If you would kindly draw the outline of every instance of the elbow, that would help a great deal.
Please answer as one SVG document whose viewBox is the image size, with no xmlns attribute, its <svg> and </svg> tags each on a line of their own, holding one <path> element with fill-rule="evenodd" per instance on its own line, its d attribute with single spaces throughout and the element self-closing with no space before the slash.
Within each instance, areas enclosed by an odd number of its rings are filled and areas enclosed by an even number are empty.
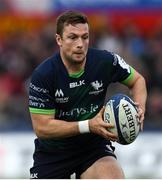
<svg viewBox="0 0 162 180">
<path fill-rule="evenodd" d="M 145 78 L 141 75 L 140 74 L 140 78 L 143 83 L 146 84 L 146 82 Z"/>
<path fill-rule="evenodd" d="M 141 83 L 140 82 L 141 86 L 143 86 L 146 90 L 146 80 L 145 79 L 141 74 L 139 78 Z"/>
<path fill-rule="evenodd" d="M 34 127 L 34 130 L 37 137 L 40 138 L 44 139 L 49 138 L 48 132 L 47 131 L 45 127 Z"/>
<path fill-rule="evenodd" d="M 146 87 L 146 82 L 144 77 L 140 74 L 138 74 L 138 75 L 133 82 L 129 84 L 129 88 L 131 88 L 131 89 L 138 85 L 138 86 L 142 87 Z"/>
<path fill-rule="evenodd" d="M 51 120 L 52 118 L 51 114 L 50 116 L 46 115 L 38 114 L 31 114 L 32 123 L 33 129 L 35 133 L 38 138 L 49 138 L 47 139 L 51 138 L 51 137 L 53 134 L 53 130 L 51 126 L 51 122 L 54 122 Z"/>
</svg>

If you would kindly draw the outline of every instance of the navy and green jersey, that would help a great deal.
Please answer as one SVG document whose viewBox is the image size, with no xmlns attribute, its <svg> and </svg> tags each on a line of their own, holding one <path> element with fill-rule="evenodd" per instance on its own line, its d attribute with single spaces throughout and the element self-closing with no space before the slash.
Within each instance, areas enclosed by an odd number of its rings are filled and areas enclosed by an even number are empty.
<svg viewBox="0 0 162 180">
<path fill-rule="evenodd" d="M 79 72 L 74 74 L 69 74 L 61 59 L 59 52 L 46 60 L 36 68 L 32 75 L 29 92 L 29 109 L 31 113 L 42 114 L 53 114 L 57 120 L 58 119 L 68 121 L 79 121 L 89 119 L 95 116 L 100 110 L 104 103 L 105 98 L 107 89 L 110 83 L 115 82 L 121 82 L 126 84 L 133 76 L 133 70 L 119 55 L 104 51 L 89 48 L 87 55 L 86 60 L 85 68 Z M 46 146 L 67 148 L 69 144 L 72 146 L 77 144 L 88 143 L 96 136 L 90 133 L 88 134 L 80 135 L 73 137 L 62 139 L 51 139 L 47 140 L 39 139 L 40 142 Z"/>
</svg>

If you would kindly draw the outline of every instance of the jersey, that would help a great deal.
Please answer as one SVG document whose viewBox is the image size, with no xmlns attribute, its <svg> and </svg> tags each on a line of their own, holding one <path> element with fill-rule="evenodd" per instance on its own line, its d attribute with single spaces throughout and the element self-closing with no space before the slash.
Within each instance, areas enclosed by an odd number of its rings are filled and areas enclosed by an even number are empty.
<svg viewBox="0 0 162 180">
<path fill-rule="evenodd" d="M 84 70 L 81 71 L 75 74 L 69 74 L 66 68 L 63 63 L 59 52 L 54 55 L 43 62 L 35 69 L 32 75 L 29 91 L 29 109 L 31 113 L 46 114 L 53 114 L 56 119 L 64 120 L 69 122 L 72 121 L 80 121 L 90 119 L 96 115 L 100 110 L 103 107 L 107 90 L 110 83 L 115 82 L 121 82 L 126 83 L 133 75 L 133 70 L 121 57 L 116 54 L 111 53 L 105 50 L 100 50 L 89 48 L 87 53 L 85 66 Z M 63 149 L 76 148 L 80 148 L 89 144 L 99 141 L 100 137 L 97 135 L 90 133 L 86 133 L 88 134 L 83 134 L 72 137 L 61 139 L 51 138 L 53 139 L 42 139 L 38 138 L 39 142 L 44 146 L 42 147 L 49 149 L 58 148 Z"/>
</svg>

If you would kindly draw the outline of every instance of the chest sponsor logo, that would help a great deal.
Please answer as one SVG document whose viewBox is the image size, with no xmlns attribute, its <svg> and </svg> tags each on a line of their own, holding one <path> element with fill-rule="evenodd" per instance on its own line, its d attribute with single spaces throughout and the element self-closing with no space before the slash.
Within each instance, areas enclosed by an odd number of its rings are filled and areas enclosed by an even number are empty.
<svg viewBox="0 0 162 180">
<path fill-rule="evenodd" d="M 103 84 L 101 80 L 100 82 L 97 80 L 93 82 L 91 82 L 91 86 L 93 87 L 93 90 L 88 93 L 91 94 L 97 95 L 103 91 L 104 89 L 103 88 Z"/>
<path fill-rule="evenodd" d="M 89 105 L 91 106 L 85 107 L 78 107 L 74 108 L 69 111 L 66 111 L 60 110 L 59 114 L 59 118 L 68 117 L 77 117 L 77 118 L 81 116 L 91 114 L 97 111 L 98 111 L 99 106 L 96 104 L 96 105 L 94 104 Z"/>
<path fill-rule="evenodd" d="M 69 97 L 65 97 L 63 92 L 62 89 L 57 89 L 55 92 L 55 96 L 57 104 L 58 103 L 65 103 L 69 101 Z"/>
<path fill-rule="evenodd" d="M 69 84 L 69 87 L 72 88 L 78 87 L 84 85 L 85 85 L 85 80 L 81 80 L 78 82 L 73 82 Z"/>
</svg>

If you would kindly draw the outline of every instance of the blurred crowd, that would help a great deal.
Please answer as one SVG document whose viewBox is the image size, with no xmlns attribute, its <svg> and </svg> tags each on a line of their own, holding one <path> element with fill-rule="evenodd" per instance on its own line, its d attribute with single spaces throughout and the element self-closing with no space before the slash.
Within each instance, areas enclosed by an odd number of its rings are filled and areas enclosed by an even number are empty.
<svg viewBox="0 0 162 180">
<path fill-rule="evenodd" d="M 27 131 L 32 130 L 32 127 L 30 117 L 28 110 L 28 88 L 31 74 L 34 68 L 46 58 L 54 53 L 58 48 L 55 41 L 55 31 L 54 22 L 49 22 L 42 28 L 36 31 L 24 32 L 15 32 L 10 34 L 6 37 L 0 39 L 0 131 Z M 146 36 L 144 32 L 141 32 L 139 28 L 133 23 L 129 23 L 119 31 L 117 31 L 110 25 L 94 30 L 92 27 L 90 37 L 91 39 L 90 46 L 97 48 L 115 52 L 124 58 L 126 62 L 127 62 L 140 72 L 146 79 L 148 91 L 148 97 L 144 131 L 155 131 L 162 130 L 162 69 L 162 26 L 160 25 L 154 29 L 154 33 Z M 108 90 L 108 97 L 114 93 L 119 92 L 128 93 L 126 89 L 120 84 L 113 84 Z"/>
</svg>

